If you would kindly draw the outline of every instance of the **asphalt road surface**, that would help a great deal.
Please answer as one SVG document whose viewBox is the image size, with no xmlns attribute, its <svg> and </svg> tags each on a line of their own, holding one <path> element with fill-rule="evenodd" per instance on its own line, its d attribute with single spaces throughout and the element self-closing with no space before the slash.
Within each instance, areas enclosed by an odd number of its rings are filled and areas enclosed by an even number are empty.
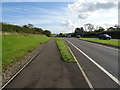
<svg viewBox="0 0 120 90">
<path fill-rule="evenodd" d="M 91 61 L 91 59 L 101 66 L 101 67 L 107 71 L 114 77 L 118 80 L 118 75 L 119 77 L 118 72 L 118 51 L 119 51 L 118 49 L 110 48 L 105 46 L 92 43 L 76 39 L 77 38 L 65 38 L 65 39 L 72 51 L 78 61 L 86 74 L 94 88 L 118 88 L 119 86 L 115 81 L 104 72 L 96 65 Z M 78 50 L 81 50 L 83 53 L 82 53 Z M 84 53 L 86 54 L 84 56 L 83 52 Z M 78 49 L 74 48 L 77 47 Z M 85 56 L 86 55 L 88 56 Z"/>
<path fill-rule="evenodd" d="M 38 55 L 27 67 L 23 69 L 23 71 L 16 76 L 4 89 L 13 88 L 46 88 L 87 88 L 88 90 L 90 89 L 86 81 L 81 72 L 76 63 L 66 63 L 61 60 L 60 54 L 58 50 L 57 46 L 54 40 L 52 39 L 51 41 L 47 43 L 43 49 L 41 49 L 40 53 Z"/>
</svg>

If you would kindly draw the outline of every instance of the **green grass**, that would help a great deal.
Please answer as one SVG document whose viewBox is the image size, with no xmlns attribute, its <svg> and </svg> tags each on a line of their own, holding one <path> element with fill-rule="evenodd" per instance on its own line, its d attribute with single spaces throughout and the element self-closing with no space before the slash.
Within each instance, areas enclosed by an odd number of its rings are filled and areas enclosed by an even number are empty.
<svg viewBox="0 0 120 90">
<path fill-rule="evenodd" d="M 66 62 L 76 62 L 71 53 L 68 47 L 68 46 L 63 39 L 60 38 L 56 38 L 56 42 L 58 46 L 62 59 Z"/>
<path fill-rule="evenodd" d="M 0 35 L 0 72 L 1 74 L 2 66 L 2 35 Z"/>
<path fill-rule="evenodd" d="M 89 41 L 96 42 L 109 45 L 116 46 L 120 46 L 120 41 L 115 41 L 109 40 L 105 40 L 93 39 L 84 38 L 80 38 L 80 40 L 84 40 Z"/>
<path fill-rule="evenodd" d="M 2 37 L 2 49 L 3 49 L 2 53 L 3 51 L 2 56 L 2 66 L 3 70 L 5 70 L 14 63 L 19 60 L 20 60 L 20 58 L 24 57 L 26 54 L 36 49 L 40 44 L 48 42 L 50 39 L 49 37 L 44 36 L 40 36 L 24 35 L 6 35 Z"/>
</svg>

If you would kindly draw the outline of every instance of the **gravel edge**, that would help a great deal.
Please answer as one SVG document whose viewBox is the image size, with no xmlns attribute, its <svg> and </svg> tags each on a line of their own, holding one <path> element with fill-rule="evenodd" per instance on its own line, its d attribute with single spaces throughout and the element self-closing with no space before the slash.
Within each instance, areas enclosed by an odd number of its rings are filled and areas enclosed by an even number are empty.
<svg viewBox="0 0 120 90">
<path fill-rule="evenodd" d="M 25 56 L 19 60 L 6 70 L 4 71 L 2 71 L 2 86 L 8 81 L 9 81 L 10 78 L 15 74 L 28 62 L 29 62 L 30 58 L 31 60 L 32 58 L 33 57 L 38 53 L 42 51 L 46 45 L 46 43 L 42 44 L 40 44 L 38 48 L 35 50 L 29 53 Z"/>
</svg>

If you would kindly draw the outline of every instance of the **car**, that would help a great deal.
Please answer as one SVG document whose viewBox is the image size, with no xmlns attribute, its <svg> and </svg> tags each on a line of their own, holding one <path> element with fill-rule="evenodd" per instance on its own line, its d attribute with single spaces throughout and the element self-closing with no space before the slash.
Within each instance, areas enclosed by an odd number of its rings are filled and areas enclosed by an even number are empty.
<svg viewBox="0 0 120 90">
<path fill-rule="evenodd" d="M 81 36 L 80 35 L 76 35 L 77 38 L 81 38 Z"/>
<path fill-rule="evenodd" d="M 112 39 L 111 38 L 111 36 L 107 34 L 101 34 L 100 36 L 99 34 L 99 39 L 108 40 Z"/>
<path fill-rule="evenodd" d="M 66 36 L 69 38 L 71 38 L 71 35 Z"/>
</svg>

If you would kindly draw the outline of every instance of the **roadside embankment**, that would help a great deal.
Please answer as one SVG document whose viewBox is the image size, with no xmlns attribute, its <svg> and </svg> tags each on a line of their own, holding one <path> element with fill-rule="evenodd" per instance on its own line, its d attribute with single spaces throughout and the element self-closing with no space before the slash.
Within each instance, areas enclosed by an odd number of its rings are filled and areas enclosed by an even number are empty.
<svg viewBox="0 0 120 90">
<path fill-rule="evenodd" d="M 42 47 L 44 43 L 46 43 L 51 39 L 48 37 L 44 36 L 40 36 L 24 35 L 6 35 L 2 37 L 2 61 L 1 59 L 2 65 L 2 77 L 3 81 L 2 79 L 3 84 L 8 80 L 20 69 L 28 62 L 29 62 L 30 59 L 36 55 L 36 53 L 38 53 L 40 49 L 40 47 Z"/>
<path fill-rule="evenodd" d="M 104 40 L 92 39 L 84 38 L 80 38 L 80 40 L 82 40 L 94 43 L 103 45 L 117 48 L 120 48 L 120 41 L 116 41 L 108 40 Z"/>
</svg>

